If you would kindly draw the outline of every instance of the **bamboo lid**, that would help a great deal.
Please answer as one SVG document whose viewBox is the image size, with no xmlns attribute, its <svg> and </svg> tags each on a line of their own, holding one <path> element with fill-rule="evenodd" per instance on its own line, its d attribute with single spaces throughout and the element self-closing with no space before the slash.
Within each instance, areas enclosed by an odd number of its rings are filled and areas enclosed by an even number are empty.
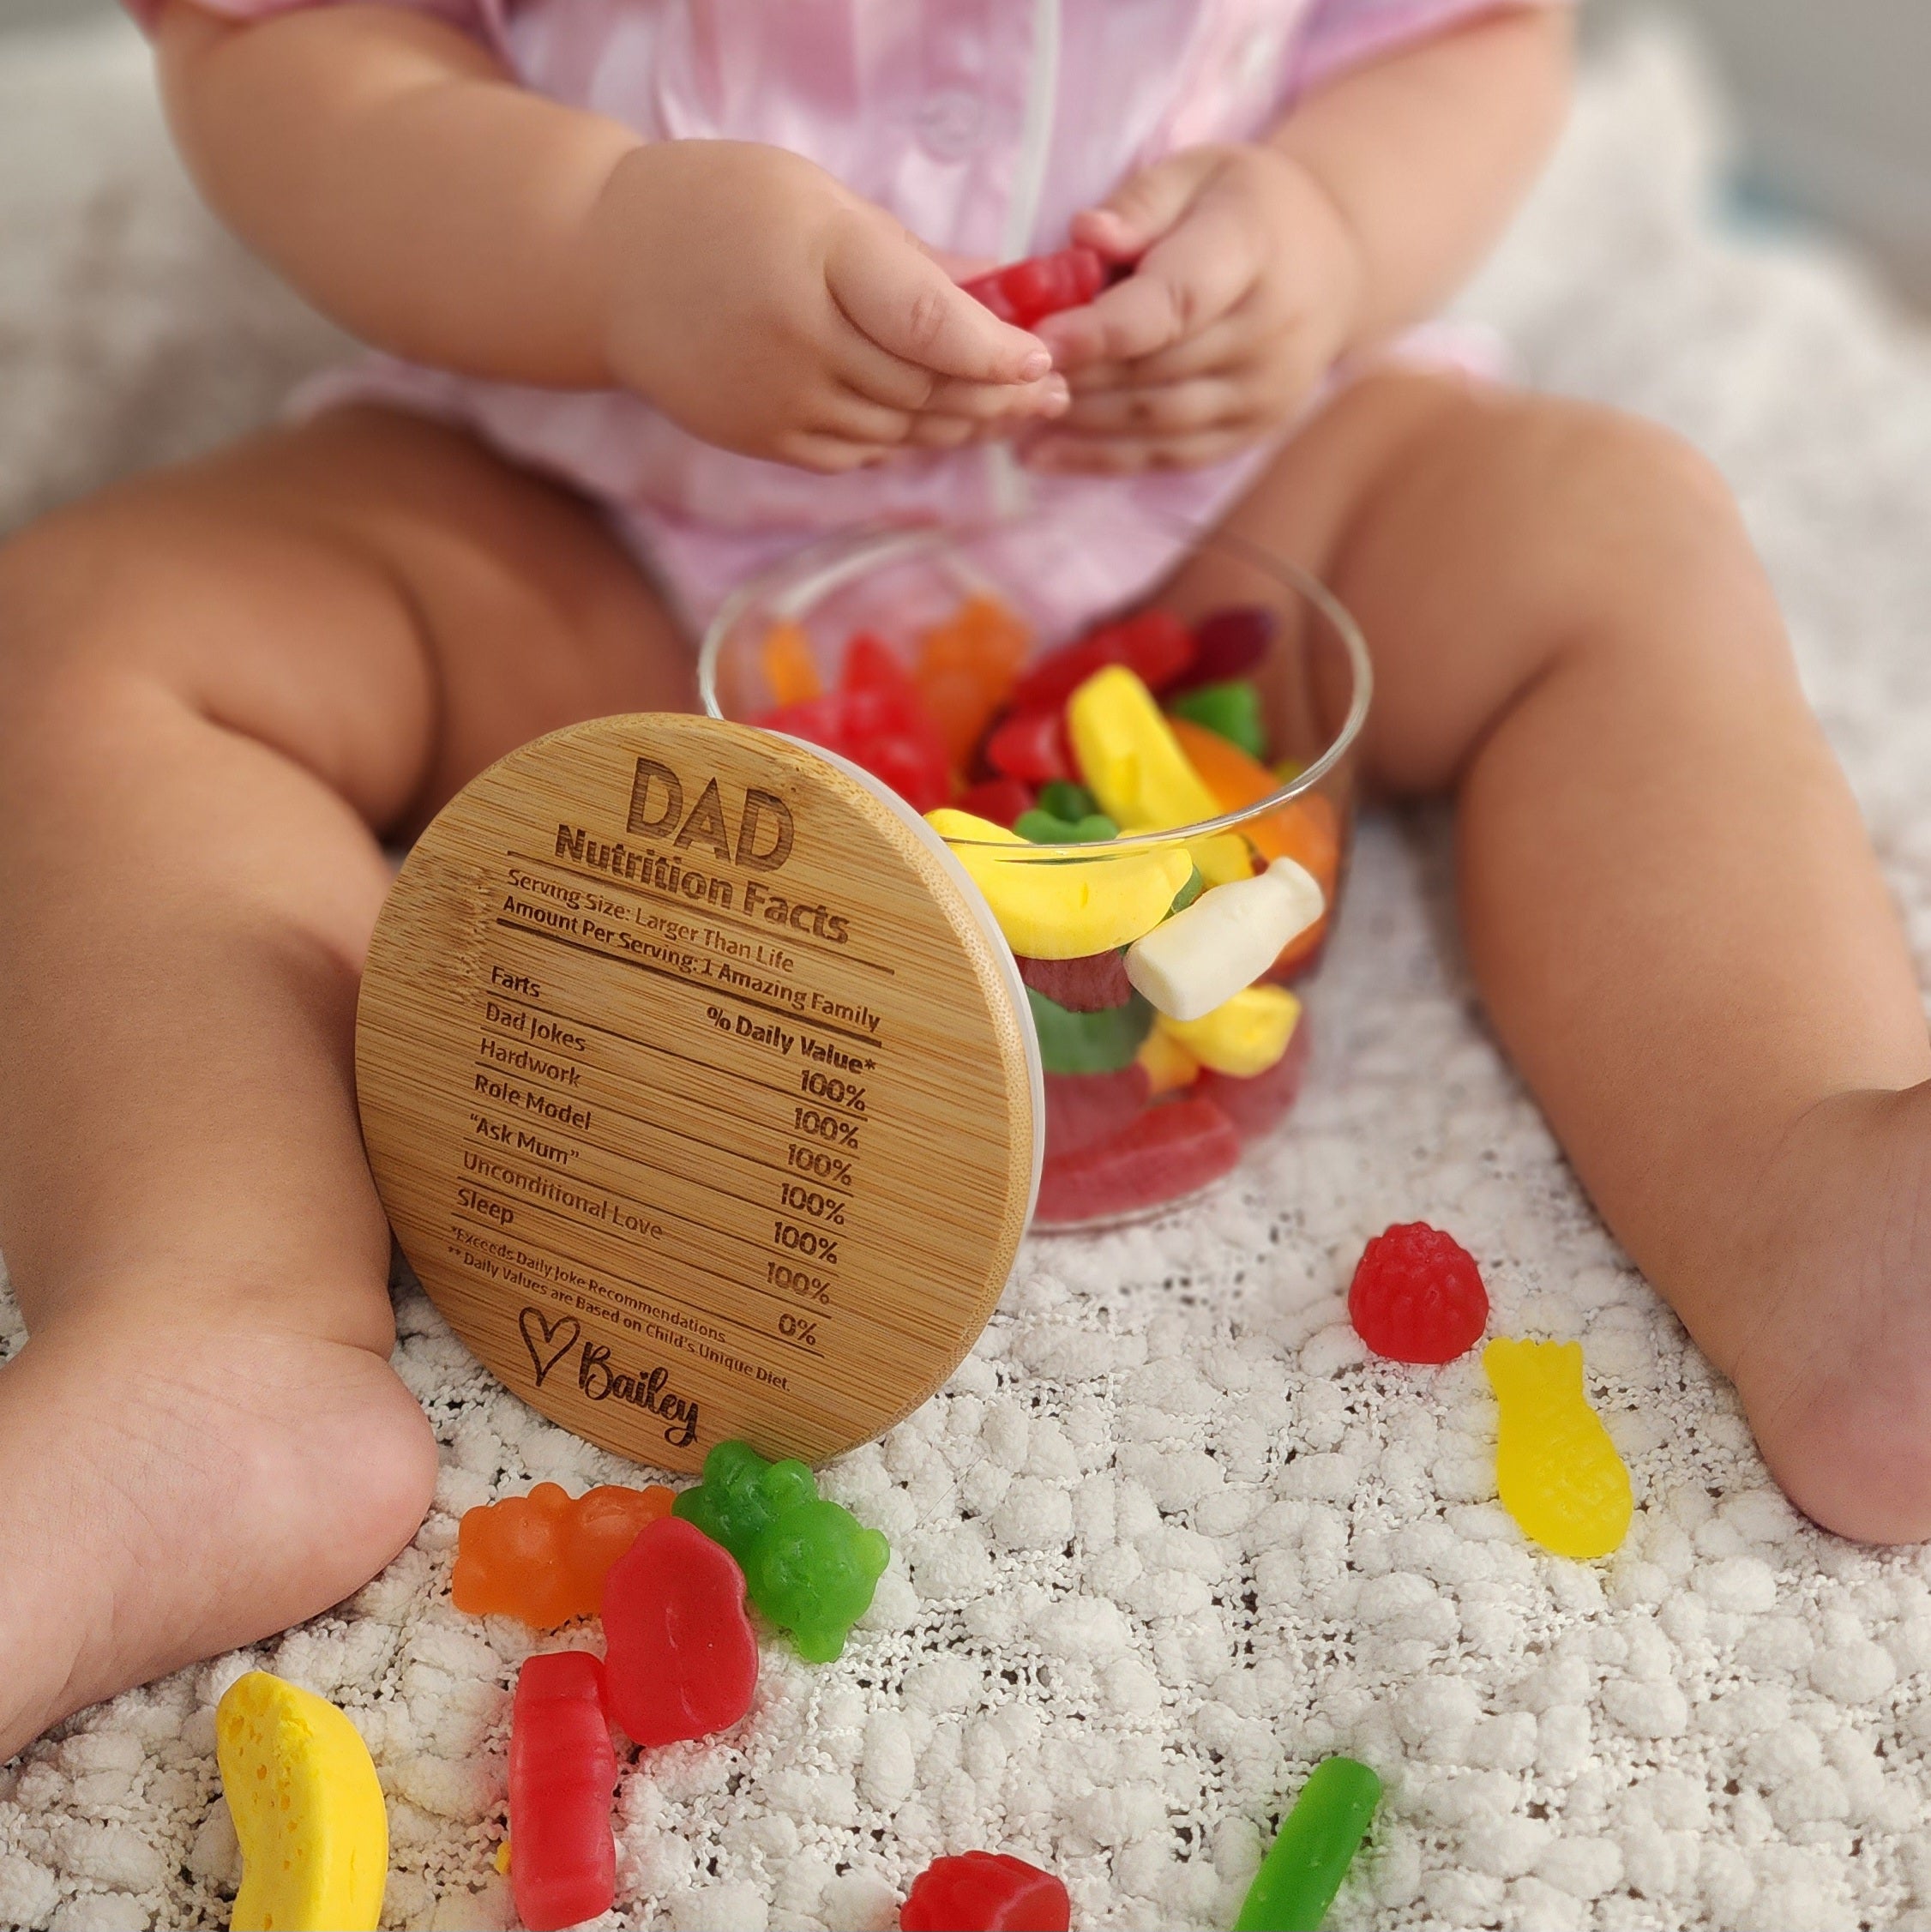
<svg viewBox="0 0 1931 1932">
<path fill-rule="evenodd" d="M 779 736 L 692 716 L 608 718 L 539 738 L 480 775 L 442 812 L 411 852 L 376 926 L 361 991 L 356 1044 L 359 1103 L 369 1158 L 394 1229 L 424 1285 L 466 1343 L 518 1395 L 586 1439 L 659 1468 L 695 1469 L 715 1441 L 743 1436 L 763 1453 L 820 1460 L 881 1433 L 938 1388 L 977 1338 L 1002 1291 L 1036 1190 L 1038 1073 L 1014 966 L 955 862 L 914 813 L 855 768 Z"/>
</svg>

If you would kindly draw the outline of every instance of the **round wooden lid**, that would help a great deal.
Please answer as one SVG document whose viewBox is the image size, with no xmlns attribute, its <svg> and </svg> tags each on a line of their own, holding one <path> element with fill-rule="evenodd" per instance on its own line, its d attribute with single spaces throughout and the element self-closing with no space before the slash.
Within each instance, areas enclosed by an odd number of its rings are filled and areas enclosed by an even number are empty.
<svg viewBox="0 0 1931 1932">
<path fill-rule="evenodd" d="M 410 854 L 377 924 L 361 990 L 356 1048 L 360 1110 L 370 1159 L 393 1226 L 419 1279 L 462 1339 L 502 1381 L 550 1417 L 599 1445 L 664 1469 L 695 1469 L 715 1441 L 743 1436 L 765 1454 L 819 1460 L 879 1434 L 939 1387 L 977 1338 L 1001 1294 L 1035 1193 L 1038 1074 L 1015 967 L 953 859 L 916 814 L 854 768 L 776 735 L 689 715 L 603 719 L 539 738 L 480 775 L 440 814 Z"/>
</svg>

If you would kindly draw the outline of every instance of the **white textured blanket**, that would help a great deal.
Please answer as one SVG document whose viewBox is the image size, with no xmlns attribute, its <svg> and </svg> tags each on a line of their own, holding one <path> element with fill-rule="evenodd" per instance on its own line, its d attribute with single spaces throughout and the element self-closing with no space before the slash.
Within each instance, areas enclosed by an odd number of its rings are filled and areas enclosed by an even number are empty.
<svg viewBox="0 0 1931 1932">
<path fill-rule="evenodd" d="M 1931 1561 L 1852 1549 L 1801 1524 L 1769 1484 L 1731 1398 L 1603 1233 L 1480 1024 L 1452 939 L 1442 826 L 1424 816 L 1369 826 L 1339 943 L 1319 990 L 1317 1073 L 1293 1128 L 1214 1207 L 1104 1239 L 1035 1243 L 982 1345 L 944 1395 L 829 1480 L 898 1550 L 866 1628 L 838 1665 L 812 1669 L 772 1645 L 756 1714 L 730 1742 L 671 1748 L 626 1770 L 620 1798 L 620 1923 L 681 1928 L 887 1927 L 909 1876 L 941 1851 L 1010 1848 L 1065 1875 L 1081 1926 L 1226 1926 L 1280 1802 L 1320 1754 L 1344 1748 L 1379 1766 L 1390 1788 L 1380 1827 L 1333 1913 L 1336 1925 L 1838 1927 L 1930 1924 Z M 1735 478 L 1789 605 L 1809 677 L 1931 965 L 1931 359 L 1853 274 L 1791 244 L 1727 234 L 1708 206 L 1717 166 L 1710 107 L 1679 51 L 1646 40 L 1595 72 L 1558 167 L 1471 305 L 1508 329 L 1539 382 L 1655 412 L 1696 437 Z M 576 1485 L 624 1473 L 496 1390 L 412 1294 L 397 1360 L 445 1443 L 438 1505 L 411 1550 L 356 1599 L 287 1637 L 87 1712 L 0 1774 L 0 1922 L 97 1929 L 225 1924 L 236 1858 L 211 1757 L 213 1700 L 247 1664 L 263 1663 L 340 1701 L 368 1738 L 391 1798 L 390 1923 L 500 1927 L 511 1911 L 490 1855 L 502 1830 L 505 1691 L 526 1638 L 453 1611 L 446 1585 L 459 1512 L 544 1477 Z M 129 35 L 21 45 L 0 57 L 0 526 L 109 474 L 255 420 L 329 340 L 208 231 L 170 163 Z M 1477 1366 L 1417 1373 L 1368 1363 L 1343 1320 L 1339 1289 L 1366 1234 L 1413 1216 L 1453 1228 L 1487 1265 L 1500 1332 L 1579 1338 L 1639 1496 L 1635 1529 L 1618 1557 L 1586 1568 L 1531 1554 L 1493 1498 L 1494 1411 Z"/>
</svg>

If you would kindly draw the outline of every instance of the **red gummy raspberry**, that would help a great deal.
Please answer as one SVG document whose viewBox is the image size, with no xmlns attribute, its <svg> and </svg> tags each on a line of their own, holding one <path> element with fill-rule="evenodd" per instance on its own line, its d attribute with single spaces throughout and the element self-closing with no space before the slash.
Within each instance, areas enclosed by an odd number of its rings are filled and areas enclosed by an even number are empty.
<svg viewBox="0 0 1931 1932">
<path fill-rule="evenodd" d="M 1415 1363 L 1442 1364 L 1461 1355 L 1480 1340 L 1489 1317 L 1488 1297 L 1475 1260 L 1448 1235 L 1424 1223 L 1395 1225 L 1368 1243 L 1352 1279 L 1348 1309 L 1354 1327 L 1369 1349 L 1384 1357 Z"/>
</svg>

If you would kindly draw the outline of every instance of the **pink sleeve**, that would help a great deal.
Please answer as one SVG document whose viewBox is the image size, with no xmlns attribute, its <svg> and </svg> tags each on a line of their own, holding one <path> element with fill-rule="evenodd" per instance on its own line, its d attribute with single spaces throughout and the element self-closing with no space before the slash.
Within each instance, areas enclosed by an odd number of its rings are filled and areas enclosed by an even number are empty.
<svg viewBox="0 0 1931 1932">
<path fill-rule="evenodd" d="M 498 0 L 387 0 L 387 3 L 399 5 L 432 15 L 484 39 L 492 39 L 500 9 Z M 207 11 L 239 20 L 264 17 L 310 5 L 331 3 L 331 0 L 194 0 Z M 149 27 L 161 4 L 161 0 L 123 0 L 141 27 Z"/>
<path fill-rule="evenodd" d="M 1298 97 L 1349 68 L 1489 14 L 1508 11 L 1525 5 L 1572 4 L 1573 0 L 1314 0 L 1297 39 L 1289 92 Z"/>
</svg>

